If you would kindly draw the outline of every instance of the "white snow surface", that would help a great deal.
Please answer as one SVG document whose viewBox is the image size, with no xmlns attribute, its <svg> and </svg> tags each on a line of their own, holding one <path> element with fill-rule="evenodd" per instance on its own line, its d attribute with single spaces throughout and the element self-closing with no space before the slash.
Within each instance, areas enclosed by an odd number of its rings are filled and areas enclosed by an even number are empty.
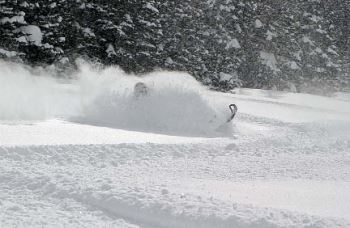
<svg viewBox="0 0 350 228">
<path fill-rule="evenodd" d="M 13 51 L 10 51 L 0 48 L 0 54 L 7 56 L 5 57 L 11 57 L 9 58 L 14 57 L 17 55 L 17 52 Z"/>
<path fill-rule="evenodd" d="M 234 48 L 239 49 L 241 48 L 239 41 L 237 39 L 234 39 L 230 40 L 227 44 L 225 48 L 228 49 Z"/>
<path fill-rule="evenodd" d="M 44 70 L 0 63 L 0 183 L 0 227 L 219 227 L 253 228 L 280 227 L 350 227 L 350 102 L 346 93 L 338 94 L 332 97 L 248 89 L 238 89 L 229 94 L 208 91 L 185 74 L 164 72 L 155 73 L 141 78 L 126 75 L 118 69 L 112 68 L 101 70 L 82 64 L 76 80 L 64 83 L 56 81 Z M 133 98 L 132 87 L 138 80 L 148 85 L 151 91 L 149 97 Z M 230 112 L 227 107 L 231 103 L 237 103 L 240 112 L 232 123 L 220 126 Z M 157 120 L 163 123 L 157 126 Z"/>
<path fill-rule="evenodd" d="M 269 53 L 264 51 L 260 51 L 260 58 L 262 63 L 267 66 L 273 71 L 276 72 L 281 70 L 277 67 L 277 61 L 274 54 L 273 53 Z"/>
<path fill-rule="evenodd" d="M 19 15 L 21 16 L 14 16 L 10 18 L 6 17 L 1 18 L 0 20 L 0 24 L 10 23 L 14 23 L 15 22 L 24 24 L 26 23 L 23 15 Z"/>
<path fill-rule="evenodd" d="M 33 43 L 34 45 L 41 46 L 41 44 L 43 36 L 41 30 L 38 26 L 34 25 L 29 25 L 25 26 L 21 26 L 18 30 L 18 32 L 21 32 L 26 35 L 26 40 L 29 42 Z"/>
<path fill-rule="evenodd" d="M 255 28 L 262 28 L 263 27 L 263 23 L 258 19 L 256 19 L 255 22 Z"/>
</svg>

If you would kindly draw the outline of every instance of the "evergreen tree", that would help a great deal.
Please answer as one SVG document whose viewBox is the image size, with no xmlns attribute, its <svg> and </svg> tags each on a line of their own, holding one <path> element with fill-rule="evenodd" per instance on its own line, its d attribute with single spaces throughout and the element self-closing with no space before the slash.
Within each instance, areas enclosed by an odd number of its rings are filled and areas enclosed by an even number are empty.
<svg viewBox="0 0 350 228">
<path fill-rule="evenodd" d="M 193 75 L 196 79 L 213 88 L 223 90 L 229 90 L 238 86 L 299 91 L 311 86 L 327 85 L 331 88 L 350 86 L 350 23 L 349 17 L 350 3 L 340 0 L 298 0 L 294 1 L 282 0 L 185 0 L 178 2 L 170 0 L 77 0 L 73 1 L 59 0 L 9 0 L 0 2 L 0 58 L 11 58 L 35 65 L 54 64 L 61 67 L 62 71 L 73 66 L 76 58 L 80 57 L 96 62 L 119 65 L 128 72 L 143 73 L 158 69 L 186 71 Z"/>
</svg>

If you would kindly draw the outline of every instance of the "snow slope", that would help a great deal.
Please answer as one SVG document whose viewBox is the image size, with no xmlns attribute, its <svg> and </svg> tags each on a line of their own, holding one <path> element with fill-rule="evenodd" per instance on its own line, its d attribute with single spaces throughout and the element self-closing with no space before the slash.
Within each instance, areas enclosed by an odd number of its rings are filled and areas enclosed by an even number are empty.
<svg viewBox="0 0 350 228">
<path fill-rule="evenodd" d="M 24 73 L 23 88 L 43 88 L 23 92 L 29 95 L 44 93 L 49 84 L 59 95 L 36 101 L 54 108 L 55 112 L 36 112 L 29 109 L 12 106 L 12 110 L 0 109 L 2 120 L 0 124 L 0 227 L 207 227 L 235 227 L 239 228 L 284 227 L 350 227 L 350 101 L 337 96 L 327 97 L 279 92 L 245 89 L 236 90 L 232 95 L 207 91 L 183 75 L 160 73 L 141 79 L 152 85 L 155 92 L 170 99 L 175 106 L 182 102 L 188 110 L 193 106 L 206 116 L 224 120 L 228 104 L 234 102 L 240 107 L 237 117 L 224 133 L 216 134 L 217 121 L 205 123 L 209 133 L 203 134 L 203 126 L 192 125 L 190 134 L 178 127 L 196 123 L 197 116 L 187 110 L 187 115 L 180 118 L 181 112 L 166 116 L 162 113 L 165 103 L 157 104 L 162 98 L 148 97 L 151 107 L 145 111 L 155 110 L 152 116 L 140 115 L 140 123 L 134 126 L 128 116 L 123 114 L 130 126 L 112 118 L 111 112 L 123 113 L 113 103 L 122 90 L 108 90 L 113 81 L 90 83 L 88 78 L 70 85 L 58 85 L 47 78 L 38 82 L 28 82 Z M 160 126 L 146 126 L 147 121 L 164 120 L 171 121 L 164 133 Z M 162 75 L 168 77 L 178 77 L 178 84 L 167 85 L 164 80 L 158 78 Z M 122 87 L 127 91 L 124 95 L 131 99 L 130 86 L 134 82 L 127 79 Z M 6 95 L 20 102 L 20 98 L 13 92 Z M 188 88 L 180 91 L 181 82 L 185 82 Z M 11 119 L 13 109 L 20 115 Z M 89 68 L 84 74 L 95 72 Z M 173 88 L 168 94 L 164 89 Z M 166 109 L 174 108 L 170 104 Z M 110 74 L 104 71 L 99 74 Z"/>
</svg>

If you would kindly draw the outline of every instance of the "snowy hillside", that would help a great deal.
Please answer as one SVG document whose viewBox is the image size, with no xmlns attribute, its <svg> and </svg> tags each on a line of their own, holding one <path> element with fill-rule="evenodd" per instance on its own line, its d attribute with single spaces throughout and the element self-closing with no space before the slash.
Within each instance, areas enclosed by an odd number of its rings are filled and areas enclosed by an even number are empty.
<svg viewBox="0 0 350 228">
<path fill-rule="evenodd" d="M 259 90 L 240 89 L 227 94 L 208 91 L 188 76 L 182 74 L 161 72 L 142 78 L 131 77 L 114 68 L 99 71 L 83 66 L 75 81 L 61 83 L 46 76 L 46 72 L 37 72 L 35 77 L 25 68 L 1 65 L 0 82 L 0 227 L 220 227 L 252 228 L 273 227 L 350 227 L 350 104 L 349 95 L 344 93 L 328 97 Z M 150 96 L 139 98 L 133 97 L 132 89 L 135 82 L 141 80 L 151 88 Z M 228 106 L 231 102 L 239 106 L 239 113 L 233 123 L 221 127 L 229 114 Z"/>
</svg>

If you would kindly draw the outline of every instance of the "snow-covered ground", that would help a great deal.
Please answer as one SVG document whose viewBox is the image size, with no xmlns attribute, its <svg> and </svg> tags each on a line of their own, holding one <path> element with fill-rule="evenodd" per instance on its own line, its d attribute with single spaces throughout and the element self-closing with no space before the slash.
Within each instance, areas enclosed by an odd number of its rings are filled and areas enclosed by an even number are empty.
<svg viewBox="0 0 350 228">
<path fill-rule="evenodd" d="M 158 73 L 142 79 L 118 78 L 117 83 L 110 79 L 92 83 L 90 77 L 72 84 L 58 84 L 49 78 L 29 79 L 27 69 L 11 70 L 2 65 L 5 73 L 0 73 L 1 90 L 0 109 L 0 227 L 234 227 L 238 228 L 291 227 L 350 227 L 350 103 L 348 94 L 337 94 L 333 97 L 324 97 L 304 94 L 245 89 L 236 90 L 232 95 L 207 91 L 187 76 L 173 73 Z M 135 80 L 142 80 L 152 88 L 150 96 L 143 98 L 133 98 L 131 90 Z M 219 126 L 229 115 L 229 103 L 236 103 L 240 111 L 232 124 Z M 109 69 L 98 74 L 107 75 L 117 71 Z M 91 69 L 83 69 L 82 74 L 92 73 Z M 15 83 L 8 76 L 15 77 Z"/>
</svg>

